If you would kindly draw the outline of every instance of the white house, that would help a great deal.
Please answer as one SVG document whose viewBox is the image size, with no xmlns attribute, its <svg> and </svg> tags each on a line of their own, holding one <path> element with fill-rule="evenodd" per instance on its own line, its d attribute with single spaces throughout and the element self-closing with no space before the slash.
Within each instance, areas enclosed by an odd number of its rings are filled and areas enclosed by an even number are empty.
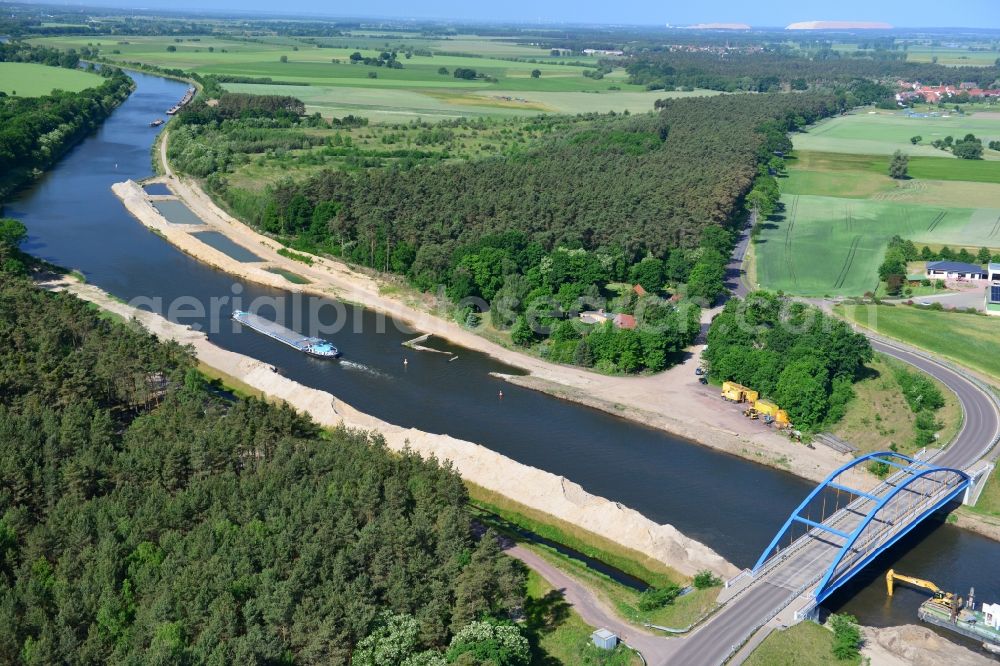
<svg viewBox="0 0 1000 666">
<path fill-rule="evenodd" d="M 928 261 L 926 267 L 926 274 L 928 279 L 961 279 L 978 281 L 987 279 L 987 271 L 978 265 L 954 261 Z"/>
</svg>

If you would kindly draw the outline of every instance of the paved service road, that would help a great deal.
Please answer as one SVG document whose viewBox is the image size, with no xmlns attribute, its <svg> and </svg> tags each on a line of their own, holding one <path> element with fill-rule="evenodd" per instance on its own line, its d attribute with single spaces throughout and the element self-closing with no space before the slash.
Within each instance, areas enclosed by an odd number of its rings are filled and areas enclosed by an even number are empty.
<svg viewBox="0 0 1000 666">
<path fill-rule="evenodd" d="M 806 583 L 829 556 L 830 547 L 817 538 L 803 547 L 803 551 L 787 562 L 778 565 L 761 581 L 749 588 L 690 636 L 682 640 L 667 663 L 714 666 L 723 662 L 736 646 L 744 642 L 758 627 L 775 615 L 777 610 L 793 600 L 800 585 Z M 966 415 L 962 429 L 947 449 L 931 460 L 936 466 L 967 468 L 979 460 L 1000 433 L 1000 415 L 994 402 L 973 382 L 962 375 L 904 346 L 873 339 L 872 346 L 877 351 L 904 361 L 933 376 L 957 394 Z M 849 532 L 852 519 L 846 518 L 842 524 Z M 862 500 L 858 508 L 866 504 Z"/>
<path fill-rule="evenodd" d="M 961 402 L 965 417 L 963 428 L 947 449 L 932 460 L 935 465 L 961 468 L 965 468 L 976 462 L 994 441 L 1000 431 L 1000 416 L 994 401 L 971 381 L 958 373 L 900 344 L 886 342 L 880 339 L 871 339 L 872 347 L 877 351 L 904 361 L 933 376 L 955 392 Z"/>
</svg>

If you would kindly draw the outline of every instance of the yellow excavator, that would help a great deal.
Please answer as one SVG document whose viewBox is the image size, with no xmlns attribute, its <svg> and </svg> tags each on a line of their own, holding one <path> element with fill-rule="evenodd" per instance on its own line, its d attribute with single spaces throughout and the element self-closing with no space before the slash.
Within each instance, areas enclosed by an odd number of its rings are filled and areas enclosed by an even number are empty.
<svg viewBox="0 0 1000 666">
<path fill-rule="evenodd" d="M 892 597 L 894 582 L 897 581 L 908 584 L 915 587 L 927 590 L 933 594 L 932 603 L 936 604 L 951 612 L 956 613 L 962 609 L 962 599 L 952 593 L 943 591 L 931 581 L 908 576 L 897 573 L 891 568 L 886 575 L 886 579 L 888 596 Z"/>
</svg>

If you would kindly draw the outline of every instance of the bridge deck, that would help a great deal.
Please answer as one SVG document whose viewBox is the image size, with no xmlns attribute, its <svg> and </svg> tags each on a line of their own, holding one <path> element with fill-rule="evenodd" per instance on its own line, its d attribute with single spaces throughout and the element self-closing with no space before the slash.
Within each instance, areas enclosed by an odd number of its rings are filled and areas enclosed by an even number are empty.
<svg viewBox="0 0 1000 666">
<path fill-rule="evenodd" d="M 822 580 L 836 560 L 845 542 L 844 538 L 827 530 L 814 528 L 765 563 L 739 593 L 704 626 L 683 642 L 675 656 L 676 663 L 714 665 L 722 663 L 736 647 L 801 594 L 808 591 Z M 927 477 L 917 478 L 905 483 L 913 475 L 911 470 L 903 470 L 893 475 L 865 497 L 859 497 L 824 521 L 825 525 L 847 534 L 853 533 L 880 501 L 896 491 L 895 495 L 861 533 L 855 548 L 850 549 L 835 570 L 831 583 L 842 582 L 853 575 L 853 568 L 864 564 L 867 558 L 881 551 L 884 546 L 908 531 L 931 510 L 956 492 L 956 485 L 943 483 L 939 478 Z"/>
</svg>

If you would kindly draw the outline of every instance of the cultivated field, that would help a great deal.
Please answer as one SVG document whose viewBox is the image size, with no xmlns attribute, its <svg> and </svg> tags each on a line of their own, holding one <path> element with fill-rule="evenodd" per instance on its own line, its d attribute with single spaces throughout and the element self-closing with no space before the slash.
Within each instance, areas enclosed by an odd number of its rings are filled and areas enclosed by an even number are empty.
<svg viewBox="0 0 1000 666">
<path fill-rule="evenodd" d="M 877 269 L 882 260 L 887 242 L 895 234 L 919 243 L 933 243 L 943 239 L 952 244 L 965 246 L 1000 245 L 1000 209 L 971 209 L 907 204 L 890 200 L 850 199 L 837 197 L 791 194 L 782 198 L 786 211 L 775 220 L 764 224 L 756 249 L 759 258 L 757 271 L 758 279 L 765 287 L 808 296 L 839 295 L 859 295 L 878 286 Z"/>
<path fill-rule="evenodd" d="M 933 117 L 918 117 L 908 116 L 900 111 L 880 111 L 873 113 L 859 113 L 836 117 L 822 122 L 794 138 L 796 150 L 875 155 L 890 155 L 898 149 L 910 154 L 953 159 L 950 154 L 929 145 L 931 141 L 951 136 L 958 139 L 971 132 L 986 142 L 1000 139 L 1000 114 L 980 113 L 960 115 L 950 114 Z M 910 138 L 919 135 L 924 139 L 919 146 L 911 145 Z M 986 158 L 1000 159 L 1000 155 L 992 151 Z"/>
<path fill-rule="evenodd" d="M 35 97 L 49 94 L 56 89 L 75 92 L 100 85 L 104 81 L 98 75 L 87 72 L 32 63 L 0 62 L 0 90 L 8 95 L 15 95 L 19 97 Z"/>
<path fill-rule="evenodd" d="M 247 40 L 217 36 L 179 37 L 47 37 L 32 41 L 62 48 L 98 48 L 101 56 L 114 60 L 185 69 L 193 72 L 273 80 L 274 85 L 261 82 L 225 84 L 234 91 L 294 95 L 306 102 L 310 112 L 318 111 L 327 117 L 355 113 L 379 120 L 487 115 L 523 116 L 544 112 L 566 113 L 622 111 L 639 112 L 651 110 L 656 99 L 674 95 L 709 94 L 706 90 L 693 93 L 652 92 L 626 82 L 624 70 L 616 70 L 599 79 L 583 76 L 584 71 L 593 72 L 598 59 L 587 57 L 552 57 L 549 50 L 466 34 L 449 39 L 429 39 L 390 35 L 370 36 L 362 33 L 341 37 L 310 40 L 281 37 Z M 397 50 L 402 69 L 352 64 L 349 56 L 357 50 L 365 57 L 377 57 L 380 52 Z M 453 77 L 455 68 L 470 68 L 493 79 L 466 80 Z M 532 77 L 533 70 L 539 70 L 540 76 Z M 306 84 L 290 86 L 281 83 Z"/>
<path fill-rule="evenodd" d="M 895 235 L 929 246 L 1000 248 L 1000 164 L 995 160 L 961 160 L 930 146 L 911 146 L 909 137 L 919 133 L 926 141 L 942 128 L 957 138 L 972 132 L 986 142 L 1000 136 L 1000 115 L 980 114 L 966 117 L 913 119 L 896 114 L 860 114 L 832 119 L 794 137 L 795 152 L 788 160 L 788 176 L 779 179 L 784 209 L 774 219 L 764 222 L 755 248 L 757 281 L 764 287 L 807 296 L 859 295 L 878 288 L 878 271 L 888 241 Z M 912 155 L 909 180 L 893 180 L 887 176 L 889 154 L 898 148 Z"/>
</svg>

